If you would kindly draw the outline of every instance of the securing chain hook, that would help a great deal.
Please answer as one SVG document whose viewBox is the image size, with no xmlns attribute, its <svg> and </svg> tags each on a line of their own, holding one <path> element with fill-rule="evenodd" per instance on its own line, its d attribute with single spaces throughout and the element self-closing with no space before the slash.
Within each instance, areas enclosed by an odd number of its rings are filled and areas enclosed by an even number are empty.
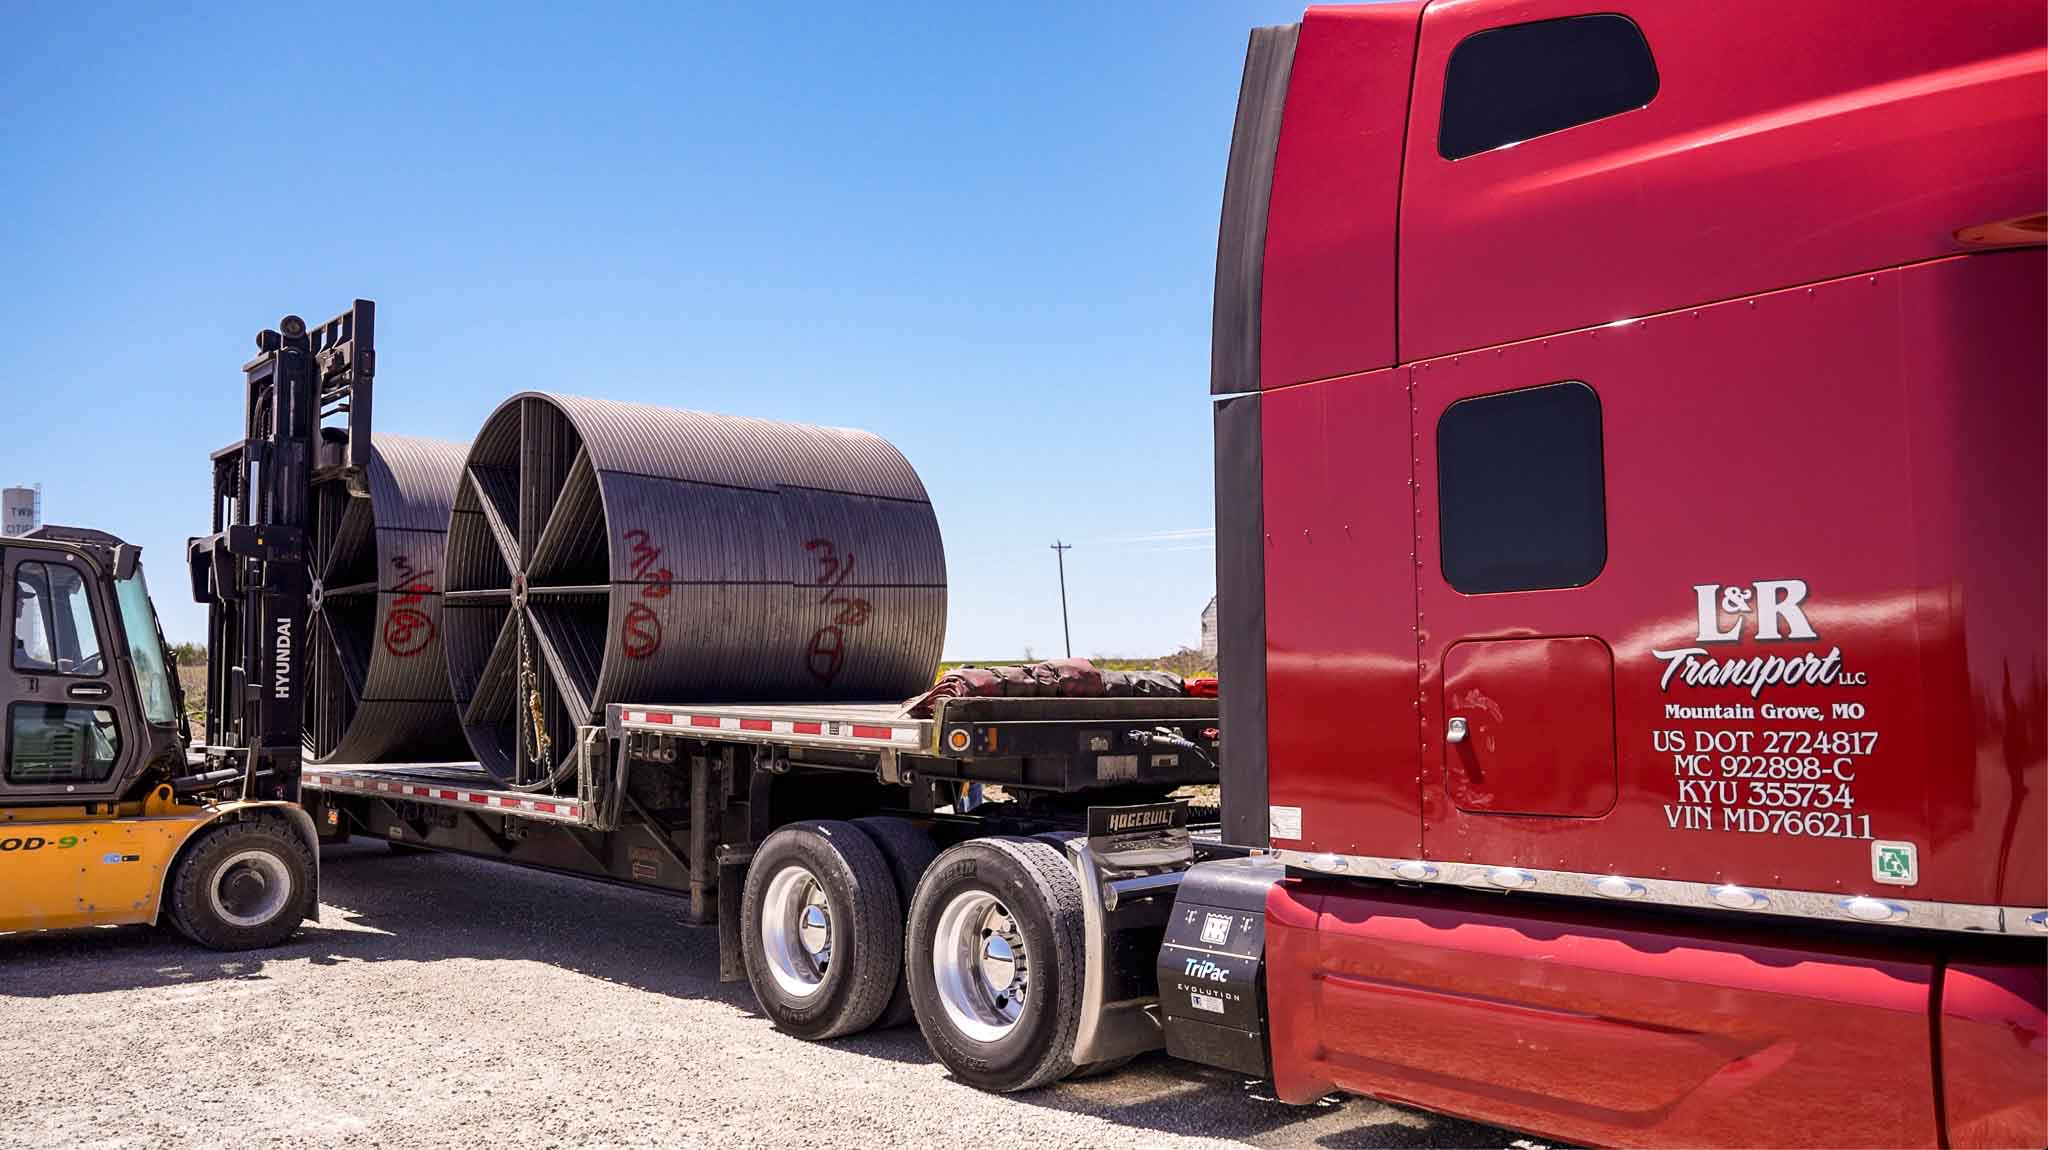
<svg viewBox="0 0 2048 1150">
<path fill-rule="evenodd" d="M 546 729 L 544 709 L 530 655 L 527 631 L 527 619 L 524 610 L 519 610 L 516 619 L 519 653 L 519 692 L 526 702 L 524 721 L 520 723 L 520 744 L 529 762 L 545 773 L 551 762 L 551 739 Z"/>
</svg>

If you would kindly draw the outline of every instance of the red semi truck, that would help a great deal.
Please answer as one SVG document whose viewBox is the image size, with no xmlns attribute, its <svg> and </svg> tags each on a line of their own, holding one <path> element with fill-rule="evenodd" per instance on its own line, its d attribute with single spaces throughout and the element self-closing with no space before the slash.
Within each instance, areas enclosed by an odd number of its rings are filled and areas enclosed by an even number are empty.
<svg viewBox="0 0 2048 1150">
<path fill-rule="evenodd" d="M 2044 1145 L 2048 1140 L 2048 356 L 2044 343 L 2048 16 L 2036 0 L 1897 6 L 1746 1 L 1591 8 L 1561 0 L 1449 0 L 1324 9 L 1252 35 L 1228 168 L 1217 264 L 1214 351 L 1221 701 L 954 698 L 922 718 L 895 702 L 828 707 L 620 703 L 575 736 L 578 770 L 567 794 L 512 792 L 469 766 L 309 769 L 305 800 L 329 839 L 359 833 L 676 892 L 721 933 L 722 976 L 750 979 L 764 1012 L 792 1034 L 826 1038 L 913 1017 L 956 1076 L 992 1090 L 1026 1089 L 1151 1048 L 1270 1079 L 1290 1102 L 1347 1090 L 1599 1145 Z M 1220 777 L 1220 828 L 1190 835 L 1186 809 L 1138 802 Z M 964 783 L 1002 784 L 1009 799 L 970 808 Z"/>
<path fill-rule="evenodd" d="M 1300 23 L 1253 33 L 1233 144 L 1219 251 L 1214 341 L 1225 838 L 1277 850 L 1288 872 L 1263 895 L 1270 1070 L 1284 1099 L 1352 1090 L 1582 1142 L 1666 1145 L 2041 1145 L 2048 1142 L 2048 1046 L 2043 939 L 2048 936 L 2048 495 L 2044 347 L 2044 7 L 2032 1 L 1938 5 L 1736 2 L 1592 7 L 1567 0 L 1448 0 L 1309 10 Z"/>
</svg>

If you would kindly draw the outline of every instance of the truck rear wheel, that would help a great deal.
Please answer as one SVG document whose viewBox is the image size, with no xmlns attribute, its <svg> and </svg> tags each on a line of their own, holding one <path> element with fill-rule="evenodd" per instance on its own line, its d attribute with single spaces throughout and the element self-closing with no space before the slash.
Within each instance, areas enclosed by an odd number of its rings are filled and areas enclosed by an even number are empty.
<svg viewBox="0 0 2048 1150">
<path fill-rule="evenodd" d="M 787 825 L 764 840 L 750 865 L 743 895 L 742 945 L 749 982 L 762 1009 L 777 1027 L 805 1039 L 827 1039 L 857 1032 L 872 1025 L 887 1005 L 902 966 L 902 911 L 886 859 L 865 833 L 847 821 L 812 821 Z"/>
<path fill-rule="evenodd" d="M 875 842 L 889 864 L 901 906 L 907 914 L 918 883 L 938 853 L 937 845 L 923 828 L 906 819 L 891 817 L 866 817 L 852 821 Z M 915 1020 L 906 978 L 899 964 L 893 994 L 875 1026 L 884 1029 L 908 1024 Z M 898 933 L 903 933 L 904 923 L 898 923 Z"/>
<path fill-rule="evenodd" d="M 1046 842 L 1019 838 L 985 838 L 959 844 L 939 855 L 916 890 L 906 939 L 908 979 L 917 1019 L 932 1051 L 958 1079 L 985 1090 L 1011 1093 L 1047 1085 L 1072 1073 L 1085 954 L 1080 882 L 1058 848 Z"/>
<path fill-rule="evenodd" d="M 166 885 L 165 902 L 169 922 L 191 941 L 215 950 L 243 950 L 276 946 L 295 932 L 308 913 L 314 863 L 310 851 L 295 830 L 280 820 L 267 818 L 253 821 L 222 823 L 203 829 L 185 849 Z"/>
</svg>

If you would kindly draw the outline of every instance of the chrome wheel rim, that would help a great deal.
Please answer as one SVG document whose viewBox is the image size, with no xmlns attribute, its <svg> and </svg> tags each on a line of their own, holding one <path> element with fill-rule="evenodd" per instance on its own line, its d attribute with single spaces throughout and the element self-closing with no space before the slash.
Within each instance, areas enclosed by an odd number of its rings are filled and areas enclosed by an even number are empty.
<svg viewBox="0 0 2048 1150">
<path fill-rule="evenodd" d="M 771 975 L 780 989 L 793 997 L 806 998 L 818 993 L 829 970 L 832 957 L 833 912 L 829 900 L 815 875 L 802 866 L 790 865 L 777 872 L 767 883 L 761 914 L 761 942 Z"/>
<path fill-rule="evenodd" d="M 247 928 L 266 924 L 283 912 L 291 899 L 294 884 L 289 870 L 280 858 L 266 850 L 250 849 L 233 854 L 217 867 L 208 885 L 209 898 L 215 914 L 230 925 Z"/>
<path fill-rule="evenodd" d="M 1029 991 L 1029 964 L 1024 940 L 1005 904 L 988 892 L 968 891 L 954 897 L 940 913 L 931 954 L 937 995 L 950 1023 L 965 1036 L 979 1042 L 998 1042 L 1014 1030 Z"/>
</svg>

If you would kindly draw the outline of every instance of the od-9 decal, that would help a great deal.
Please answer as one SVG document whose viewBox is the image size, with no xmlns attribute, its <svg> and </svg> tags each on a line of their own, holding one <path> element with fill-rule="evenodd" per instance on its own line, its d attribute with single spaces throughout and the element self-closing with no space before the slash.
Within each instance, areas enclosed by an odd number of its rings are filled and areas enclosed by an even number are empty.
<svg viewBox="0 0 2048 1150">
<path fill-rule="evenodd" d="M 54 849 L 61 850 L 73 848 L 79 845 L 81 840 L 75 835 L 64 835 L 53 839 L 32 835 L 0 836 L 0 854 Z"/>
</svg>

